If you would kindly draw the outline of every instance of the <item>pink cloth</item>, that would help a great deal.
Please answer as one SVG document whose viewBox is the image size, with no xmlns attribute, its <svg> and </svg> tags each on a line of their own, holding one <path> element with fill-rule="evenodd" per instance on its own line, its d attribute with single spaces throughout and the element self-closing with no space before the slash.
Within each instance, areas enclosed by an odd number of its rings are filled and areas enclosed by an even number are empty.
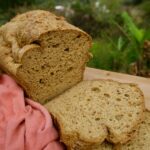
<svg viewBox="0 0 150 150">
<path fill-rule="evenodd" d="M 58 137 L 57 131 L 56 130 L 53 125 L 52 120 L 49 114 L 45 108 L 41 105 L 26 98 L 24 98 L 24 94 L 22 89 L 17 85 L 13 79 L 6 75 L 0 75 L 0 150 L 63 150 L 63 149 L 62 145 L 58 142 L 56 141 Z"/>
</svg>

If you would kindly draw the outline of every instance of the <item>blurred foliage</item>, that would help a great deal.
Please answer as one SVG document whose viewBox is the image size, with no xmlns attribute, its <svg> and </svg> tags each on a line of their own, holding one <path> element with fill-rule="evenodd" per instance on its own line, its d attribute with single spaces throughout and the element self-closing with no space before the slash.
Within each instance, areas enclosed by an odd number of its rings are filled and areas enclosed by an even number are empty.
<svg viewBox="0 0 150 150">
<path fill-rule="evenodd" d="M 37 9 L 41 9 L 54 11 L 54 8 L 56 4 L 55 0 L 22 0 L 24 1 L 20 0 L 0 0 L 0 25 L 1 25 L 8 21 L 13 17 L 18 14 L 21 13 L 31 10 Z"/>
<path fill-rule="evenodd" d="M 100 68 L 104 69 L 108 70 L 112 70 L 120 72 L 125 72 L 136 75 L 146 76 L 150 76 L 150 52 L 149 47 L 150 49 L 150 42 L 148 48 L 144 48 L 145 41 L 150 40 L 150 30 L 146 30 L 138 28 L 134 23 L 131 17 L 125 12 L 124 11 L 121 15 L 123 22 L 122 26 L 116 22 L 114 20 L 114 26 L 115 24 L 119 31 L 120 29 L 120 33 L 117 34 L 119 38 L 115 37 L 113 38 L 108 35 L 103 33 L 104 38 L 101 38 L 106 40 L 103 40 L 99 39 L 95 40 L 92 48 L 91 51 L 93 54 L 94 58 L 89 64 L 89 66 L 95 67 L 99 68 L 99 66 L 101 66 Z"/>
<path fill-rule="evenodd" d="M 0 0 L 0 25 L 1 25 L 10 20 L 14 16 L 19 13 L 25 12 L 29 10 L 38 9 L 42 9 L 51 11 L 59 15 L 65 16 L 69 22 L 81 28 L 90 34 L 93 38 L 93 45 L 91 51 L 93 54 L 93 58 L 88 65 L 92 67 L 121 72 L 124 72 L 136 75 L 146 76 L 150 76 L 150 12 L 150 0 L 115 0 L 111 1 L 105 0 L 45 0 L 13 0 Z"/>
</svg>

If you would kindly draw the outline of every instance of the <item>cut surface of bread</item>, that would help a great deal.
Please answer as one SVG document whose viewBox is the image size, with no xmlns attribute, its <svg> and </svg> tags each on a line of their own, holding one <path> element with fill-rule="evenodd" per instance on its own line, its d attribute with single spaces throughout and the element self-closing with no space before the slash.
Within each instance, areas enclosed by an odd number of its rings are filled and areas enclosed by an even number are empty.
<svg viewBox="0 0 150 150">
<path fill-rule="evenodd" d="M 7 23 L 0 28 L 0 67 L 6 72 L 15 78 L 18 82 L 25 90 L 28 96 L 34 100 L 44 103 L 48 100 L 59 94 L 81 81 L 83 77 L 85 66 L 88 61 L 90 57 L 88 50 L 91 46 L 91 37 L 87 34 L 81 30 L 66 22 L 64 18 L 55 16 L 55 15 L 49 12 L 40 10 L 35 10 L 17 16 Z"/>
<path fill-rule="evenodd" d="M 69 147 L 76 148 L 77 146 L 79 150 L 86 149 L 90 146 L 95 145 L 102 143 L 106 139 L 113 143 L 124 143 L 131 139 L 133 134 L 138 128 L 138 124 L 142 121 L 145 107 L 144 106 L 144 101 L 143 94 L 137 86 L 133 84 L 129 84 L 121 83 L 110 80 L 96 80 L 94 81 L 83 81 L 56 98 L 46 104 L 45 106 L 53 116 L 54 120 L 56 123 L 60 131 L 61 140 Z"/>
<path fill-rule="evenodd" d="M 130 141 L 126 144 L 122 145 L 118 145 L 116 149 L 119 150 L 150 150 L 150 112 L 147 111 L 145 114 L 145 119 L 142 123 L 139 131 L 135 139 L 134 139 Z"/>
</svg>

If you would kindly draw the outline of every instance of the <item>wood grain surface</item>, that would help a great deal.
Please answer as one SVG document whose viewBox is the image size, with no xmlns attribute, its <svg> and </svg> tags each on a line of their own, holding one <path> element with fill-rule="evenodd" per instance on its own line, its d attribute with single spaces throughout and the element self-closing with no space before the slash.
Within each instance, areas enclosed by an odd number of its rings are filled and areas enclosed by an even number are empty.
<svg viewBox="0 0 150 150">
<path fill-rule="evenodd" d="M 144 94 L 145 100 L 145 104 L 146 108 L 150 110 L 150 78 L 146 78 L 134 76 L 120 73 L 113 72 L 107 71 L 91 68 L 89 68 L 87 67 L 85 72 L 84 79 L 85 80 L 102 79 L 110 79 L 121 82 L 128 83 L 134 83 L 138 85 L 143 92 Z"/>
</svg>

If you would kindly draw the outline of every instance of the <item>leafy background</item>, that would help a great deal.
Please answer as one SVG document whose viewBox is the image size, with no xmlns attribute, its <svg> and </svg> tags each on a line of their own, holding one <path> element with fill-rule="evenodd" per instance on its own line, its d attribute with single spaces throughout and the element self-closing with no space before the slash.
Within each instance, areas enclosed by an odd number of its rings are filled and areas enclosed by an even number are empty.
<svg viewBox="0 0 150 150">
<path fill-rule="evenodd" d="M 69 22 L 81 28 L 90 34 L 93 38 L 93 45 L 90 50 L 93 55 L 93 59 L 88 63 L 88 66 L 102 69 L 115 71 L 119 72 L 123 72 L 135 75 L 150 77 L 150 6 L 150 0 L 114 0 L 110 1 L 106 0 L 46 0 L 4 0 L 6 1 L 0 0 L 0 25 L 1 25 L 10 20 L 15 15 L 29 10 L 38 9 L 42 9 L 54 12 L 56 14 L 65 16 Z"/>
</svg>

